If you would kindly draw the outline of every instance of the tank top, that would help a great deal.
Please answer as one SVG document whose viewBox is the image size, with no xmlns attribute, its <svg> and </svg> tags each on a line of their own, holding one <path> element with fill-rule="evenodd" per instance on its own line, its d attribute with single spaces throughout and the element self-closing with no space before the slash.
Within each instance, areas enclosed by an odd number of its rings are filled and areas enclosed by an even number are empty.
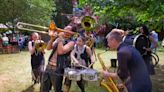
<svg viewBox="0 0 164 92">
<path fill-rule="evenodd" d="M 71 65 L 71 60 L 70 55 L 71 51 L 70 51 L 65 54 L 61 55 L 57 55 L 57 69 L 62 70 L 67 67 L 70 67 Z M 69 39 L 65 41 L 64 44 L 64 45 L 73 40 Z"/>
<path fill-rule="evenodd" d="M 75 57 L 79 62 L 80 64 L 88 67 L 89 63 L 89 59 L 86 51 L 86 45 L 83 46 L 81 50 L 79 49 L 77 45 L 75 45 L 74 48 L 75 53 Z"/>
<path fill-rule="evenodd" d="M 34 52 L 31 56 L 31 63 L 32 69 L 37 68 L 41 65 L 44 65 L 44 56 L 42 52 L 37 52 L 39 51 L 35 50 L 35 54 Z M 34 42 L 32 40 L 32 46 L 34 46 Z"/>
</svg>

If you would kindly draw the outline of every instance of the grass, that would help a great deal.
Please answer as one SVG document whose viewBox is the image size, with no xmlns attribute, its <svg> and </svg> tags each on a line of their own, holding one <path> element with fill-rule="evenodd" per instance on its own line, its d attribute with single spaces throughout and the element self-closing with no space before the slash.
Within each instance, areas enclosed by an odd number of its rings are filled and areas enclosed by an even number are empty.
<svg viewBox="0 0 164 92">
<path fill-rule="evenodd" d="M 0 57 L 0 92 L 39 92 L 39 85 L 31 85 L 33 84 L 31 80 L 31 75 L 30 58 L 30 54 L 26 51 L 22 51 L 22 52 L 14 54 L 1 54 Z M 153 92 L 164 92 L 164 87 L 163 89 L 164 83 L 164 77 L 163 79 L 164 73 L 164 67 L 158 67 L 157 69 L 157 73 L 156 75 L 152 77 L 153 83 Z M 99 86 L 99 82 L 89 82 L 87 83 L 86 92 L 107 92 L 102 90 L 105 90 Z M 101 55 L 106 65 L 107 66 L 109 67 L 110 66 L 110 62 L 109 62 L 111 58 L 116 58 L 116 52 L 112 51 L 108 51 L 110 52 L 105 53 L 102 55 Z M 71 83 L 73 84 L 71 88 L 71 92 L 80 92 L 78 87 L 75 82 Z M 163 65 L 164 63 L 164 53 L 162 52 L 158 52 L 158 54 L 160 58 L 160 64 Z M 94 68 L 101 72 L 101 67 L 98 61 L 97 61 L 94 66 Z M 47 52 L 45 56 L 47 62 L 50 52 Z M 98 49 L 97 48 L 96 52 L 103 52 L 102 50 Z"/>
</svg>

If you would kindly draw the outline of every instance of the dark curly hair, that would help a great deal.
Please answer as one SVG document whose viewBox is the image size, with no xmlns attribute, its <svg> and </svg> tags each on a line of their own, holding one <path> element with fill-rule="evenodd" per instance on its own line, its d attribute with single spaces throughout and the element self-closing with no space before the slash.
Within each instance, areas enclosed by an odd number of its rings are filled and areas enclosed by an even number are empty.
<svg viewBox="0 0 164 92">
<path fill-rule="evenodd" d="M 146 25 L 142 25 L 141 27 L 143 31 L 142 35 L 143 34 L 148 36 L 150 33 Z"/>
</svg>

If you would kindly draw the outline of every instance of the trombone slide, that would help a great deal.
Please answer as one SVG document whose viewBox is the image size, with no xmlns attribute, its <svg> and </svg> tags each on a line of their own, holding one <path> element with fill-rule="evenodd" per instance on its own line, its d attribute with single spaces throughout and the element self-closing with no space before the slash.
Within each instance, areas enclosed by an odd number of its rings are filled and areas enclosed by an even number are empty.
<svg viewBox="0 0 164 92">
<path fill-rule="evenodd" d="M 45 29 L 46 30 L 50 29 L 47 27 L 36 25 L 30 24 L 28 23 L 18 22 L 16 26 L 17 26 L 18 29 L 23 30 L 34 32 L 43 33 L 44 34 L 48 34 L 48 32 L 45 32 Z M 32 29 L 23 27 L 23 25 L 32 27 L 44 29 L 44 31 L 43 31 L 39 30 Z"/>
</svg>

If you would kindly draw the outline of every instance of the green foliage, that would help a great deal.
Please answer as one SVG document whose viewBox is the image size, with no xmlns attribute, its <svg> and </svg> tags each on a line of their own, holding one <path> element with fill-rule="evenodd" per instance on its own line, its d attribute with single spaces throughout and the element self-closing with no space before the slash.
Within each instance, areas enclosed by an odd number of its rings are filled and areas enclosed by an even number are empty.
<svg viewBox="0 0 164 92">
<path fill-rule="evenodd" d="M 53 14 L 53 19 L 55 20 L 57 27 L 64 28 L 67 24 L 68 26 L 69 21 L 67 17 L 68 16 L 63 15 L 65 16 L 61 16 L 61 13 L 68 14 L 72 14 L 72 9 L 73 11 L 72 7 L 73 9 L 72 0 L 55 0 L 55 4 L 58 5 L 56 7 L 56 11 L 55 12 L 57 13 Z"/>
<path fill-rule="evenodd" d="M 108 21 L 109 23 L 113 23 L 113 25 L 117 23 L 119 23 L 120 27 L 123 28 L 127 27 L 128 28 L 132 28 L 130 27 L 132 26 L 136 26 L 139 24 L 146 24 L 153 29 L 163 30 L 162 28 L 164 25 L 164 24 L 160 22 L 164 19 L 163 11 L 164 13 L 164 0 L 79 0 L 80 5 L 78 6 L 83 6 L 87 4 L 89 4 L 91 5 L 94 12 L 101 17 L 101 23 Z M 109 18 L 107 19 L 102 19 L 104 18 Z M 103 17 L 106 16 L 108 17 Z M 132 25 L 130 26 L 128 25 Z M 124 23 L 126 24 L 123 24 Z"/>
<path fill-rule="evenodd" d="M 12 23 L 14 25 L 16 22 L 21 21 L 30 23 L 43 25 L 47 25 L 50 21 L 51 15 L 52 17 L 53 10 L 55 10 L 55 7 L 54 0 L 0 0 L 1 4 L 0 2 L 0 23 L 4 23 L 4 24 L 8 22 Z"/>
</svg>

